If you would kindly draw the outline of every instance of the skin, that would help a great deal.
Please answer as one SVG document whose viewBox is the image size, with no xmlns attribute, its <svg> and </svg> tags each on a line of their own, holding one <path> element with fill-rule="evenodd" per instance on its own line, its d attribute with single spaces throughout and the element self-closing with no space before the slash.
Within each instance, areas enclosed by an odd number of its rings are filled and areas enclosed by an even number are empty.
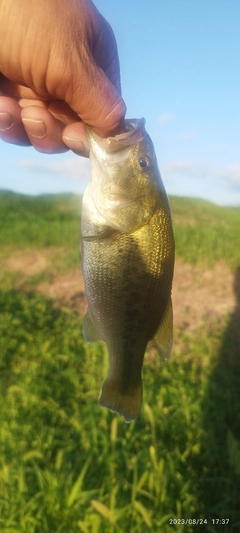
<svg viewBox="0 0 240 533">
<path fill-rule="evenodd" d="M 0 52 L 0 137 L 3 141 L 24 146 L 33 145 L 39 152 L 58 153 L 70 149 L 82 156 L 88 156 L 88 147 L 84 129 L 84 123 L 90 124 L 103 138 L 123 131 L 123 124 L 126 108 L 121 96 L 119 66 L 116 42 L 111 28 L 107 22 L 100 14 L 90 0 L 0 0 L 0 27 L 1 43 Z"/>
</svg>

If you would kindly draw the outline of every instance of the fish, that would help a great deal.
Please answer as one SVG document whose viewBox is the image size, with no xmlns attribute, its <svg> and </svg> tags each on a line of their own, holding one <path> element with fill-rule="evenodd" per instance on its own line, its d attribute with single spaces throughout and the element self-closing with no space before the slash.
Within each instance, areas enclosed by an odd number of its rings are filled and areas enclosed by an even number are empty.
<svg viewBox="0 0 240 533">
<path fill-rule="evenodd" d="M 144 355 L 150 340 L 163 361 L 167 360 L 171 352 L 173 333 L 173 317 L 171 295 L 174 264 L 174 239 L 170 206 L 159 170 L 153 144 L 150 137 L 146 131 L 144 119 L 125 119 L 125 132 L 112 137 L 101 138 L 92 127 L 86 126 L 86 133 L 89 145 L 91 165 L 91 179 L 83 197 L 81 223 L 81 260 L 88 306 L 82 325 L 84 340 L 89 343 L 103 340 L 106 344 L 109 356 L 109 372 L 103 384 L 99 404 L 123 417 L 127 423 L 135 420 L 140 414 L 143 394 L 142 379 L 142 370 Z"/>
</svg>

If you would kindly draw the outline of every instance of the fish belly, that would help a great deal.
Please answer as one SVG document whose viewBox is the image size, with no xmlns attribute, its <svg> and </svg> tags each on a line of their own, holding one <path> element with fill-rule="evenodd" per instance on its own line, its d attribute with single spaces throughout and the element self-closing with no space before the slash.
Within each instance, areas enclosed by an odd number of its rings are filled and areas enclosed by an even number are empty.
<svg viewBox="0 0 240 533">
<path fill-rule="evenodd" d="M 93 239 L 82 240 L 82 264 L 86 293 L 89 305 L 88 317 L 96 331 L 96 337 L 100 338 L 106 342 L 109 353 L 110 366 L 108 376 L 104 384 L 100 404 L 124 416 L 126 421 L 134 420 L 138 415 L 141 407 L 142 389 L 141 373 L 144 355 L 148 341 L 153 338 L 160 324 L 169 300 L 171 292 L 173 265 L 171 222 L 167 213 L 160 209 L 152 218 L 149 224 L 130 234 L 115 232 L 106 233 L 106 237 Z"/>
</svg>

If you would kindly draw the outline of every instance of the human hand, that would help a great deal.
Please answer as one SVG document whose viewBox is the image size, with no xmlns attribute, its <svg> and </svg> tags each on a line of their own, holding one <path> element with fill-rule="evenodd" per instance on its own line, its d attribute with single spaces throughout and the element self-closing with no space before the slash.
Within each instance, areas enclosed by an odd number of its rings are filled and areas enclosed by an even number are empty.
<svg viewBox="0 0 240 533">
<path fill-rule="evenodd" d="M 33 145 L 39 152 L 52 153 L 63 152 L 69 148 L 80 155 L 88 155 L 88 149 L 84 129 L 84 123 L 93 126 L 101 136 L 112 135 L 121 131 L 125 113 L 125 105 L 120 96 L 120 80 L 118 56 L 116 42 L 110 26 L 97 10 L 90 0 L 4 0 L 0 0 L 0 33 L 1 37 L 0 58 L 0 138 L 7 142 L 22 145 Z"/>
</svg>

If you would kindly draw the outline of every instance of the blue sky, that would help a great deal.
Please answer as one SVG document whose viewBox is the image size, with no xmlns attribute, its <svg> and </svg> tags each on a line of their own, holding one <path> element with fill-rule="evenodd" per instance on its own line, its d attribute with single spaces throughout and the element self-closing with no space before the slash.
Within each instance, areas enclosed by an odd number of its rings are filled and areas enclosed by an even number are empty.
<svg viewBox="0 0 240 533">
<path fill-rule="evenodd" d="M 112 0 L 95 0 L 95 4 L 112 26 L 117 39 L 120 59 L 123 96 L 127 106 L 127 118 L 145 117 L 147 129 L 154 143 L 160 169 L 167 192 L 171 194 L 204 198 L 222 205 L 240 205 L 240 43 L 239 34 L 240 0 L 132 0 L 119 2 Z M 46 192 L 83 192 L 90 176 L 90 162 L 73 154 L 48 155 L 40 154 L 31 148 L 14 147 L 0 141 L 0 188 L 6 188 L 28 194 L 36 194 Z"/>
</svg>

